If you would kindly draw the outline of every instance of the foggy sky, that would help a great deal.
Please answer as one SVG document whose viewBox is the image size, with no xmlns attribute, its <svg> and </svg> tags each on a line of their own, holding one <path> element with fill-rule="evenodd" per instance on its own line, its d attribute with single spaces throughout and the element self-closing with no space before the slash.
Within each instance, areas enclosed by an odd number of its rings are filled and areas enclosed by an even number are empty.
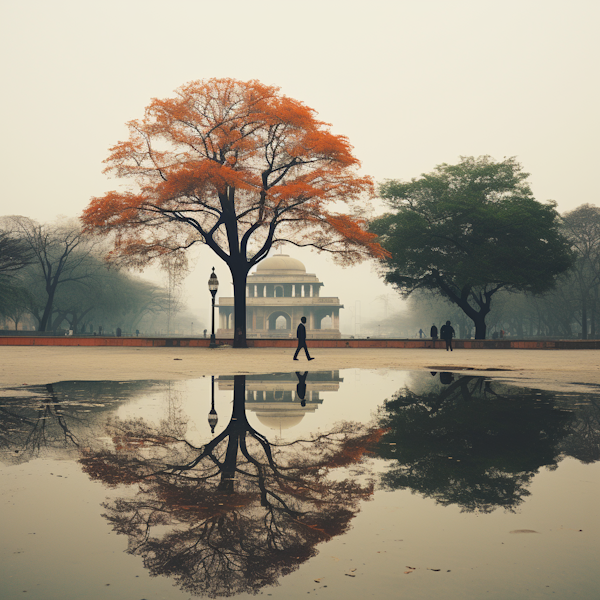
<svg viewBox="0 0 600 600">
<path fill-rule="evenodd" d="M 174 89 L 191 80 L 218 77 L 261 80 L 317 110 L 320 118 L 333 124 L 333 132 L 348 136 L 366 173 L 381 181 L 387 178 L 411 179 L 443 162 L 457 162 L 460 156 L 489 154 L 497 160 L 514 155 L 525 166 L 537 200 L 557 200 L 560 212 L 600 200 L 597 189 L 600 89 L 598 73 L 600 4 L 596 1 L 506 0 L 502 2 L 462 1 L 309 1 L 290 3 L 263 0 L 230 2 L 127 0 L 96 3 L 62 0 L 20 3 L 3 1 L 0 42 L 3 56 L 0 164 L 3 185 L 0 215 L 20 214 L 48 222 L 59 215 L 78 216 L 92 198 L 118 186 L 101 173 L 109 147 L 126 136 L 125 122 L 140 117 L 152 97 L 169 97 Z M 395 293 L 381 283 L 368 265 L 341 271 L 319 255 L 290 248 L 285 251 L 301 260 L 326 283 L 323 294 L 338 296 L 348 308 L 360 299 L 363 323 L 368 316 L 383 316 L 381 295 Z M 209 324 L 207 280 L 213 264 L 222 282 L 229 281 L 225 266 L 205 252 L 188 282 L 188 297 L 198 296 L 199 312 Z M 342 326 L 351 317 L 342 313 Z"/>
</svg>

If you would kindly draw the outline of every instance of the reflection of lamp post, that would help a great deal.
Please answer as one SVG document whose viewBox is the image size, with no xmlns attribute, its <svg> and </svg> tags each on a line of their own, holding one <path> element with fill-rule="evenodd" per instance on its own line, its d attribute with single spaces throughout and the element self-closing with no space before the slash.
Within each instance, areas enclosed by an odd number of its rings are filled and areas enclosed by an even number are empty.
<svg viewBox="0 0 600 600">
<path fill-rule="evenodd" d="M 214 376 L 211 376 L 211 408 L 209 412 L 208 419 L 209 426 L 211 427 L 211 432 L 213 435 L 218 421 L 218 417 L 214 405 Z"/>
<path fill-rule="evenodd" d="M 214 348 L 217 346 L 215 338 L 215 297 L 218 289 L 219 283 L 213 267 L 212 272 L 209 278 L 208 285 L 209 290 L 212 296 L 212 329 L 209 347 Z"/>
</svg>

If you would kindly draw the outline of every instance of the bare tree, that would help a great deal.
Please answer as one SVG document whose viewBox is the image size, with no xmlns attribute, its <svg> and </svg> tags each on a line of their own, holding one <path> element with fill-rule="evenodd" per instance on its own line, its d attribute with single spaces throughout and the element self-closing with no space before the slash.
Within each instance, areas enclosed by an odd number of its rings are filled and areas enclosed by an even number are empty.
<svg viewBox="0 0 600 600">
<path fill-rule="evenodd" d="M 591 311 L 592 335 L 595 336 L 595 311 L 598 294 L 598 285 L 600 281 L 600 208 L 585 203 L 574 210 L 564 214 L 562 228 L 565 235 L 570 241 L 576 256 L 575 264 L 569 272 L 571 283 L 571 292 L 577 294 L 580 306 L 582 339 L 587 339 L 589 315 Z"/>
<path fill-rule="evenodd" d="M 97 269 L 98 262 L 93 260 L 94 254 L 98 241 L 84 235 L 78 223 L 68 222 L 51 225 L 40 224 L 28 218 L 16 216 L 10 218 L 10 222 L 33 256 L 33 260 L 40 269 L 44 285 L 45 296 L 43 310 L 39 316 L 38 331 L 44 331 L 48 328 L 52 314 L 55 296 L 60 286 L 68 282 L 83 282 L 89 278 L 93 270 Z"/>
<path fill-rule="evenodd" d="M 182 295 L 183 289 L 183 282 L 189 271 L 187 264 L 187 259 L 183 251 L 171 252 L 162 256 L 160 260 L 161 268 L 165 274 L 166 284 L 167 302 L 166 306 L 167 324 L 167 334 L 171 333 L 171 327 L 174 318 L 181 309 L 183 304 L 183 299 Z"/>
<path fill-rule="evenodd" d="M 20 276 L 24 268 L 31 264 L 33 258 L 33 254 L 28 244 L 13 231 L 9 229 L 0 229 L 0 314 L 11 318 L 15 323 L 15 328 L 21 316 L 16 314 L 18 307 L 23 304 L 25 290 L 20 283 Z M 6 221 L 2 225 L 10 225 Z"/>
</svg>

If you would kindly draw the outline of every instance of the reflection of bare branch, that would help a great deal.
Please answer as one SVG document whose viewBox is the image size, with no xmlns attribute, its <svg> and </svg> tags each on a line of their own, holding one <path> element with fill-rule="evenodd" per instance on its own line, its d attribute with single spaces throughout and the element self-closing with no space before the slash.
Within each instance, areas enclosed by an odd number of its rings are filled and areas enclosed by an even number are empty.
<svg viewBox="0 0 600 600">
<path fill-rule="evenodd" d="M 114 403 L 121 402 L 129 395 L 148 389 L 150 382 L 82 382 L 71 381 L 38 386 L 20 387 L 17 396 L 3 396 L 0 400 L 0 447 L 11 451 L 12 460 L 21 462 L 49 451 L 66 451 L 75 450 L 90 442 L 94 432 L 95 424 L 100 414 L 110 409 Z"/>
<path fill-rule="evenodd" d="M 345 423 L 325 434 L 275 447 L 248 424 L 245 413 L 245 379 L 235 376 L 233 415 L 225 430 L 203 447 L 195 448 L 184 441 L 176 442 L 160 431 L 140 422 L 118 423 L 119 431 L 136 440 L 136 444 L 120 444 L 116 451 L 86 452 L 81 459 L 85 472 L 109 484 L 139 483 L 138 496 L 107 504 L 105 517 L 112 523 L 114 530 L 129 537 L 128 552 L 142 556 L 151 573 L 172 576 L 185 591 L 216 597 L 245 592 L 254 593 L 295 569 L 316 552 L 315 545 L 346 530 L 360 503 L 372 494 L 373 484 L 328 477 L 334 469 L 360 463 L 364 455 L 383 433 L 361 425 Z"/>
</svg>

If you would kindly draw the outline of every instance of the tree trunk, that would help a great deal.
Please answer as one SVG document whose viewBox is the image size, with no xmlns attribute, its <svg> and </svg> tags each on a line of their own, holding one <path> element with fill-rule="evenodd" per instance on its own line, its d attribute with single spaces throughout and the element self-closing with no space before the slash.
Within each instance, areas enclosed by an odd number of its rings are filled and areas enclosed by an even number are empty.
<svg viewBox="0 0 600 600">
<path fill-rule="evenodd" d="M 590 337 L 595 340 L 597 335 L 596 332 L 597 306 L 598 300 L 598 288 L 597 284 L 594 288 L 594 297 L 592 301 L 591 311 L 590 326 Z"/>
<path fill-rule="evenodd" d="M 59 327 L 66 318 L 67 314 L 66 312 L 58 312 L 56 317 L 51 325 L 51 332 L 52 330 L 55 334 L 56 333 Z"/>
<path fill-rule="evenodd" d="M 53 306 L 53 301 L 56 289 L 56 287 L 51 287 L 48 292 L 48 296 L 42 317 L 39 323 L 38 331 L 46 331 L 52 312 Z"/>
<path fill-rule="evenodd" d="M 484 304 L 480 304 L 480 309 L 478 313 L 466 300 L 460 300 L 457 304 L 463 311 L 473 322 L 475 326 L 475 339 L 485 339 L 486 335 L 486 326 L 485 319 L 491 308 L 491 302 Z"/>
<path fill-rule="evenodd" d="M 472 318 L 475 325 L 475 339 L 486 339 L 486 328 L 485 317 L 487 313 L 483 314 L 481 312 L 476 314 L 476 318 Z"/>
<path fill-rule="evenodd" d="M 587 310 L 587 299 L 585 294 L 582 299 L 581 306 L 581 327 L 582 335 L 581 339 L 587 340 L 588 327 Z"/>
<path fill-rule="evenodd" d="M 233 348 L 247 348 L 246 337 L 246 295 L 247 273 L 246 269 L 235 270 L 231 269 L 234 288 L 234 337 Z"/>
<path fill-rule="evenodd" d="M 232 417 L 227 427 L 229 432 L 227 449 L 221 472 L 221 479 L 217 489 L 226 493 L 233 493 L 235 477 L 237 466 L 237 457 L 240 438 L 245 436 L 248 426 L 245 409 L 245 375 L 238 375 L 234 377 L 234 393 Z"/>
</svg>

